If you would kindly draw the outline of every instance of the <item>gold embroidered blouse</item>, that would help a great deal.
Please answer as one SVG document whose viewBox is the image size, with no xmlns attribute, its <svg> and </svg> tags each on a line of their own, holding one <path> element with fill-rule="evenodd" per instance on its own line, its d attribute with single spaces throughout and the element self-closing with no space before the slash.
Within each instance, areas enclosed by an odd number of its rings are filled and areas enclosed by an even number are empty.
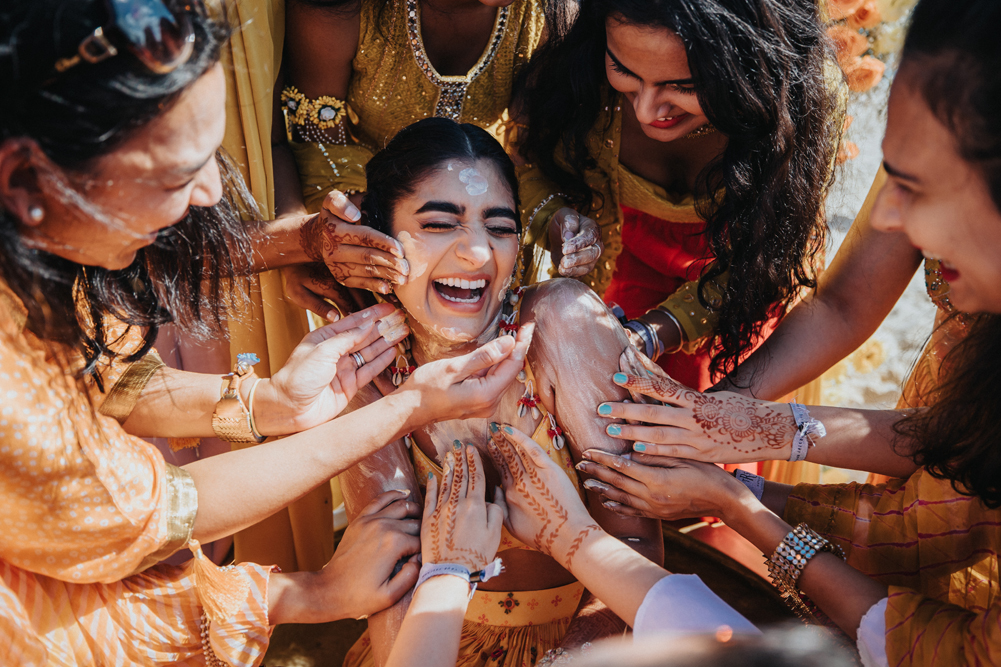
<svg viewBox="0 0 1001 667">
<path fill-rule="evenodd" d="M 303 193 L 309 211 L 317 210 L 327 192 L 333 189 L 364 191 L 364 166 L 373 153 L 379 150 L 402 128 L 423 118 L 438 116 L 483 127 L 503 141 L 502 125 L 506 120 L 514 82 L 539 44 L 545 24 L 542 0 L 515 0 L 510 6 L 498 9 L 488 45 L 476 64 L 464 76 L 442 76 L 432 67 L 424 49 L 420 27 L 420 4 L 418 0 L 363 0 L 361 4 L 359 46 L 352 63 L 353 71 L 347 97 L 349 123 L 347 144 L 343 146 L 302 142 L 292 145 L 303 184 Z"/>
</svg>

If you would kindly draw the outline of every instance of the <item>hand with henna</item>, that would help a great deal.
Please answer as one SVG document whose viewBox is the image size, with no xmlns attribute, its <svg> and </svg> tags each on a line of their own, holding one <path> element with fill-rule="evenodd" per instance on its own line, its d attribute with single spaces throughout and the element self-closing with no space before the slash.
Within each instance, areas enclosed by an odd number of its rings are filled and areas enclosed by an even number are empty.
<svg viewBox="0 0 1001 667">
<path fill-rule="evenodd" d="M 300 231 L 300 244 L 303 250 L 312 261 L 325 264 L 333 278 L 346 287 L 361 288 L 385 295 L 391 292 L 393 285 L 405 284 L 409 271 L 409 266 L 402 247 L 398 241 L 369 227 L 357 224 L 361 219 L 361 211 L 340 191 L 331 191 L 325 198 L 320 212 L 303 225 Z"/>
<path fill-rule="evenodd" d="M 491 423 L 488 450 L 495 467 L 500 474 L 504 488 L 504 501 L 507 507 L 507 525 L 510 532 L 521 541 L 554 558 L 564 567 L 571 571 L 574 556 L 587 536 L 603 532 L 588 512 L 569 478 L 536 442 L 521 431 L 510 426 Z"/>
<path fill-rule="evenodd" d="M 300 307 L 313 312 L 331 322 L 358 309 L 358 305 L 347 288 L 335 280 L 324 264 L 318 263 L 292 265 L 281 269 L 286 297 L 291 302 Z"/>
<path fill-rule="evenodd" d="M 479 571 L 494 559 L 500 542 L 504 516 L 503 506 L 485 501 L 486 485 L 482 461 L 475 447 L 460 444 L 446 454 L 441 486 L 434 476 L 429 477 L 421 533 L 422 558 L 425 563 L 451 563 L 463 565 L 471 572 Z"/>
<path fill-rule="evenodd" d="M 626 371 L 614 374 L 613 381 L 633 394 L 651 398 L 665 404 L 601 403 L 597 409 L 599 416 L 611 419 L 624 419 L 631 423 L 609 425 L 606 430 L 609 436 L 634 441 L 634 451 L 662 457 L 676 457 L 716 463 L 737 463 L 767 460 L 786 460 L 790 456 L 796 425 L 788 404 L 754 399 L 730 392 L 699 393 L 673 380 L 654 364 L 644 364 L 638 369 L 633 358 L 620 357 L 620 366 Z"/>
</svg>

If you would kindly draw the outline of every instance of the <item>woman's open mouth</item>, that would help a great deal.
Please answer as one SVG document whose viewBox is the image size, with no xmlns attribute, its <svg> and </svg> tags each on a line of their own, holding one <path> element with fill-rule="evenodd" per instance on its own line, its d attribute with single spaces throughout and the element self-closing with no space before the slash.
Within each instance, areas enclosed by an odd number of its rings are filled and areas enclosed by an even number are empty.
<svg viewBox="0 0 1001 667">
<path fill-rule="evenodd" d="M 433 285 L 436 292 L 443 300 L 452 303 L 466 305 L 479 304 L 485 293 L 489 281 L 485 279 L 470 280 L 457 278 L 442 278 L 433 280 Z"/>
</svg>

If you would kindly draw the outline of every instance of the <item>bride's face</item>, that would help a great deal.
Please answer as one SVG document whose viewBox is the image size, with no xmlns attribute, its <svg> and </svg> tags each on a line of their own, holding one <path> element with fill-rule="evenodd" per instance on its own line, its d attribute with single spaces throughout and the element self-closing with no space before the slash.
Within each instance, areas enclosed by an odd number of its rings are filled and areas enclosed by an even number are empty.
<svg viewBox="0 0 1001 667">
<path fill-rule="evenodd" d="M 394 234 L 403 246 L 410 268 L 408 283 L 395 289 L 395 293 L 411 318 L 428 330 L 449 341 L 464 342 L 473 340 L 493 323 L 499 311 L 515 265 L 519 244 L 516 207 L 511 190 L 500 171 L 488 160 L 466 161 L 452 160 L 443 163 L 416 186 L 413 193 L 399 200 L 392 214 Z"/>
</svg>

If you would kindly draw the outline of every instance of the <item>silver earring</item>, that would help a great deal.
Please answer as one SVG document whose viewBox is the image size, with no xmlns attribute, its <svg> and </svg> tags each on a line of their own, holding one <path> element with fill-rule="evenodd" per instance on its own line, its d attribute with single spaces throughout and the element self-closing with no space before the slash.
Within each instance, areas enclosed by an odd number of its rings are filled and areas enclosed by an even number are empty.
<svg viewBox="0 0 1001 667">
<path fill-rule="evenodd" d="M 31 206 L 28 211 L 28 214 L 32 221 L 37 223 L 42 221 L 45 217 L 45 213 L 44 209 L 40 206 Z"/>
</svg>

